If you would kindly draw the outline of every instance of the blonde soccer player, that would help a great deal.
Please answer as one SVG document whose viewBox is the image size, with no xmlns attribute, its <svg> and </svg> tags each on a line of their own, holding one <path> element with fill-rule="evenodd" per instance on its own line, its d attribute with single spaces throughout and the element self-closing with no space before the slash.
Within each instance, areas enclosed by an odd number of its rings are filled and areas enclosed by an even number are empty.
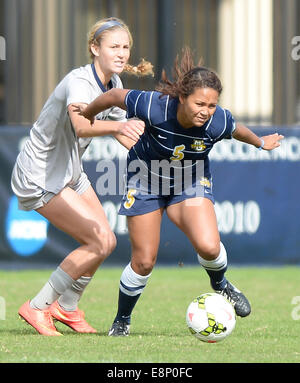
<svg viewBox="0 0 300 383">
<path fill-rule="evenodd" d="M 66 256 L 38 293 L 26 301 L 19 309 L 19 315 L 41 334 L 52 336 L 61 336 L 54 325 L 53 317 L 79 333 L 92 333 L 97 331 L 84 320 L 84 313 L 78 307 L 78 302 L 84 290 L 90 282 L 93 275 L 102 262 L 109 256 L 116 246 L 116 238 L 110 228 L 102 206 L 82 166 L 82 156 L 94 136 L 113 135 L 127 148 L 137 141 L 144 130 L 144 122 L 136 120 L 127 121 L 123 110 L 117 107 L 110 107 L 98 114 L 93 125 L 87 120 L 73 111 L 72 104 L 86 105 L 98 96 L 104 94 L 110 89 L 123 87 L 119 76 L 124 70 L 139 75 L 152 74 L 152 64 L 143 60 L 137 67 L 132 67 L 128 62 L 132 45 L 132 36 L 127 26 L 122 20 L 115 18 L 108 18 L 99 21 L 92 27 L 89 36 L 88 47 L 92 63 L 69 72 L 56 87 L 48 99 L 30 132 L 30 136 L 17 158 L 12 175 L 11 186 L 18 199 L 19 208 L 23 210 L 35 210 L 58 228 L 79 242 L 79 247 Z"/>
</svg>

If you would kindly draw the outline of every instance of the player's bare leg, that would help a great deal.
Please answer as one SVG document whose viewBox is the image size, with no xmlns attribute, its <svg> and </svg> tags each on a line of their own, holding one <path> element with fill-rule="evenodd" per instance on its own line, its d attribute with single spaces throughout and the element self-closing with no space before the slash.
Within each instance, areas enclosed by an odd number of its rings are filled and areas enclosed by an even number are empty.
<svg viewBox="0 0 300 383">
<path fill-rule="evenodd" d="M 141 275 L 148 275 L 152 270 L 155 264 L 157 256 L 157 253 L 160 241 L 160 228 L 164 209 L 160 209 L 146 214 L 131 217 L 127 217 L 128 227 L 132 250 L 132 255 L 131 264 L 134 271 Z"/>
<path fill-rule="evenodd" d="M 170 206 L 166 209 L 168 217 L 186 234 L 198 254 L 198 259 L 200 263 L 205 269 L 210 277 L 212 288 L 223 295 L 234 303 L 236 314 L 243 317 L 249 315 L 251 311 L 250 305 L 246 297 L 225 278 L 225 273 L 227 269 L 227 255 L 224 247 L 220 240 L 216 216 L 213 204 L 208 198 L 196 197 L 198 198 L 188 199 L 179 203 Z"/>
<path fill-rule="evenodd" d="M 52 303 L 54 303 L 59 296 L 65 294 L 80 277 L 85 275 L 91 277 L 103 261 L 113 250 L 116 243 L 116 239 L 110 228 L 103 209 L 92 188 L 90 187 L 83 197 L 79 195 L 71 189 L 67 188 L 50 200 L 48 204 L 37 211 L 44 216 L 54 225 L 78 241 L 81 245 L 64 259 L 56 271 L 53 272 L 49 280 L 38 294 L 34 297 L 30 303 L 31 308 L 34 310 L 38 309 L 47 312 Z M 82 311 L 77 309 L 70 314 L 70 319 L 63 310 L 58 317 L 53 314 L 56 319 L 60 320 L 79 332 L 95 332 L 95 330 L 87 324 Z M 76 328 L 72 324 L 76 322 Z M 28 309 L 25 314 L 28 316 Z M 67 321 L 62 318 L 67 317 Z M 89 203 L 85 200 L 90 199 Z"/>
<path fill-rule="evenodd" d="M 171 205 L 167 207 L 166 212 L 170 220 L 185 233 L 200 256 L 209 261 L 217 258 L 220 251 L 220 239 L 215 212 L 213 204 L 209 199 L 198 197 L 199 198 L 188 199 L 176 204 Z"/>
<path fill-rule="evenodd" d="M 132 311 L 135 305 L 146 285 L 148 279 L 155 264 L 160 240 L 160 228 L 163 212 L 163 208 L 143 215 L 128 217 L 128 226 L 132 249 L 132 255 L 131 262 L 125 268 L 121 276 L 120 282 L 118 306 L 118 311 L 108 335 L 111 336 L 125 336 L 129 334 L 129 329 Z"/>
<path fill-rule="evenodd" d="M 50 200 L 48 204 L 37 210 L 41 214 L 51 222 L 55 226 L 79 242 L 82 245 L 76 249 L 65 258 L 59 266 L 76 281 L 81 275 L 92 276 L 99 266 L 114 249 L 116 245 L 116 239 L 114 234 L 111 230 L 104 211 L 101 204 L 91 186 L 83 195 L 79 195 L 70 188 L 66 188 L 56 196 Z"/>
</svg>

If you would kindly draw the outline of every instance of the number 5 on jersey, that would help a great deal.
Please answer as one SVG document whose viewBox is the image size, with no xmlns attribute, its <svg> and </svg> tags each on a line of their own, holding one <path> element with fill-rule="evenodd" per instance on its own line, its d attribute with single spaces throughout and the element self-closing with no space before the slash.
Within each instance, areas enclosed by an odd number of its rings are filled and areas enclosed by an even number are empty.
<svg viewBox="0 0 300 383">
<path fill-rule="evenodd" d="M 129 189 L 127 193 L 126 199 L 127 198 L 126 202 L 124 203 L 124 207 L 127 209 L 131 208 L 135 201 L 134 194 L 136 194 L 137 190 L 135 189 Z"/>
<path fill-rule="evenodd" d="M 179 160 L 179 161 L 183 159 L 184 158 L 184 154 L 183 152 L 185 148 L 185 145 L 182 144 L 182 145 L 175 146 L 174 150 L 173 151 L 173 155 L 174 156 L 170 157 L 170 160 L 174 161 Z"/>
</svg>

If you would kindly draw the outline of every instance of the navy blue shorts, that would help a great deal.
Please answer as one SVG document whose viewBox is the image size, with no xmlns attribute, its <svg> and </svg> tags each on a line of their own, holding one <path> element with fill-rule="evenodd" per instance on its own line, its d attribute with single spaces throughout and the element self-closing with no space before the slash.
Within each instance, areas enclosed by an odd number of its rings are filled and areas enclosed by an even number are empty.
<svg viewBox="0 0 300 383">
<path fill-rule="evenodd" d="M 160 186 L 158 192 L 153 193 L 153 183 L 146 181 L 146 185 L 141 185 L 141 181 L 137 180 L 138 171 L 127 171 L 126 190 L 123 197 L 119 211 L 119 215 L 132 216 L 145 214 L 161 208 L 165 208 L 171 205 L 190 199 L 198 197 L 207 198 L 214 203 L 214 199 L 212 189 L 212 179 L 209 170 L 209 164 L 207 163 L 203 168 L 203 174 L 198 179 L 194 179 L 186 188 L 182 187 L 175 189 L 174 187 L 169 188 L 167 192 L 162 192 L 161 179 L 159 180 Z M 142 177 L 140 174 L 140 180 Z"/>
</svg>

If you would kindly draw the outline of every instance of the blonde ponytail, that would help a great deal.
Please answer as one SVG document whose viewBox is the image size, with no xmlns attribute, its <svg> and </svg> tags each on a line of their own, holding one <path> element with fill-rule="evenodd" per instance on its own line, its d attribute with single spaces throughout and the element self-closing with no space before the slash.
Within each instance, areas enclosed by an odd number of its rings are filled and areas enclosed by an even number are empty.
<svg viewBox="0 0 300 383">
<path fill-rule="evenodd" d="M 136 66 L 133 66 L 129 64 L 126 64 L 125 67 L 124 72 L 140 77 L 145 76 L 151 75 L 153 78 L 154 74 L 153 69 L 153 65 L 149 62 L 142 59 L 140 63 Z"/>
</svg>

